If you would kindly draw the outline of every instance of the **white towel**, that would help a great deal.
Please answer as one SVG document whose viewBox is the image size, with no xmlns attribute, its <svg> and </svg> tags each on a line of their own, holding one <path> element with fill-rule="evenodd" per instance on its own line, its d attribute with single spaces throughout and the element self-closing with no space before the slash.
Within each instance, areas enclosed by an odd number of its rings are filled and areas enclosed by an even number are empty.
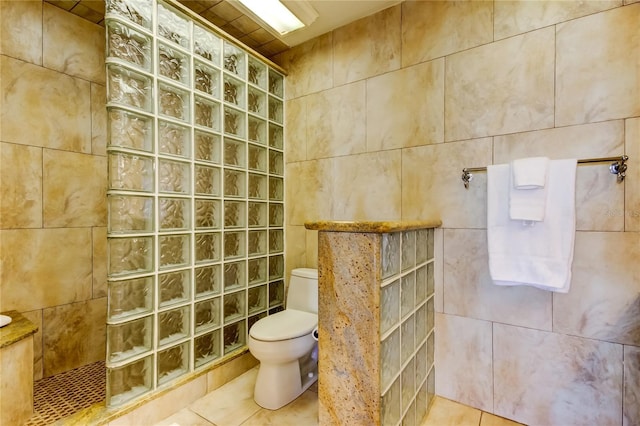
<svg viewBox="0 0 640 426">
<path fill-rule="evenodd" d="M 577 160 L 555 160 L 550 162 L 547 184 L 548 195 L 544 222 L 538 222 L 533 226 L 528 226 L 520 220 L 511 220 L 509 216 L 508 199 L 511 185 L 510 176 L 510 168 L 508 164 L 488 167 L 487 196 L 487 227 L 490 273 L 495 285 L 527 285 L 554 292 L 567 293 L 570 287 L 575 233 L 575 177 Z"/>
<path fill-rule="evenodd" d="M 509 195 L 509 217 L 514 220 L 532 221 L 539 222 L 544 220 L 545 214 L 548 189 L 547 191 L 548 169 L 549 159 L 546 157 L 532 157 L 528 158 L 518 159 L 511 162 L 511 185 Z"/>
</svg>

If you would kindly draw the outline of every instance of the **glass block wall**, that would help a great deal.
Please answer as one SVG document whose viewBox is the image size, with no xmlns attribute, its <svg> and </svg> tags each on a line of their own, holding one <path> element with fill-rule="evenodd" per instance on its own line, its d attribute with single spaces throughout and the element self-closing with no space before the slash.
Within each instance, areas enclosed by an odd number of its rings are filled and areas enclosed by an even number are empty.
<svg viewBox="0 0 640 426">
<path fill-rule="evenodd" d="M 284 297 L 284 245 L 283 76 L 256 57 L 188 17 L 169 3 L 152 0 L 108 0 L 106 16 L 108 119 L 109 139 L 108 244 L 107 405 L 119 405 L 168 383 L 179 376 L 212 363 L 246 346 L 247 329 L 258 319 L 282 309 Z"/>
<path fill-rule="evenodd" d="M 434 339 L 434 232 L 433 228 L 421 230 L 383 234 L 381 251 L 382 261 L 382 278 L 380 300 L 380 325 L 381 347 L 380 359 L 381 407 L 381 421 L 382 425 L 418 424 L 426 414 L 435 392 Z"/>
</svg>

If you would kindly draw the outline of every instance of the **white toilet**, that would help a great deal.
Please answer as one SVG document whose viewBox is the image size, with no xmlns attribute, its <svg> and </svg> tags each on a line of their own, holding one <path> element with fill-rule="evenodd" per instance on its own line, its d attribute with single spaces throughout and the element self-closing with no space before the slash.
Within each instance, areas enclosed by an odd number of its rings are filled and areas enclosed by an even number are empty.
<svg viewBox="0 0 640 426">
<path fill-rule="evenodd" d="M 260 363 L 254 394 L 254 401 L 263 408 L 275 410 L 287 404 L 295 399 L 317 380 L 317 338 L 318 274 L 316 269 L 301 268 L 292 270 L 286 301 L 286 309 L 257 321 L 249 331 L 249 350 Z"/>
</svg>

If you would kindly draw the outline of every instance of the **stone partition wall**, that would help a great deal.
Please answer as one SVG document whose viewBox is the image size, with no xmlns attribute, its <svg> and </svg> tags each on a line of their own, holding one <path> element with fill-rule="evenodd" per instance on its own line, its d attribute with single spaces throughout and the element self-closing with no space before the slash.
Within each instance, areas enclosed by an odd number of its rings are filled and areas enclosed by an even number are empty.
<svg viewBox="0 0 640 426">
<path fill-rule="evenodd" d="M 397 223 L 391 222 L 318 222 L 305 224 L 308 229 L 318 230 L 319 310 L 319 425 L 372 425 L 420 424 L 427 411 L 435 392 L 434 342 L 434 229 L 428 229 L 439 225 L 438 221 Z"/>
</svg>

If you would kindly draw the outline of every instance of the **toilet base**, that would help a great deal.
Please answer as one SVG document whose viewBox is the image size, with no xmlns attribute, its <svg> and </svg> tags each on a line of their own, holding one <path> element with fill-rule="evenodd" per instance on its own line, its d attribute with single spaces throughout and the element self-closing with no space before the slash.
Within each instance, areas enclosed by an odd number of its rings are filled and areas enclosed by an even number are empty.
<svg viewBox="0 0 640 426">
<path fill-rule="evenodd" d="M 295 399 L 317 381 L 317 371 L 309 374 L 312 376 L 301 379 L 299 362 L 297 359 L 291 362 L 280 364 L 269 364 L 261 363 L 259 367 L 254 393 L 254 399 L 257 404 L 262 407 L 271 410 L 277 410 Z"/>
</svg>

